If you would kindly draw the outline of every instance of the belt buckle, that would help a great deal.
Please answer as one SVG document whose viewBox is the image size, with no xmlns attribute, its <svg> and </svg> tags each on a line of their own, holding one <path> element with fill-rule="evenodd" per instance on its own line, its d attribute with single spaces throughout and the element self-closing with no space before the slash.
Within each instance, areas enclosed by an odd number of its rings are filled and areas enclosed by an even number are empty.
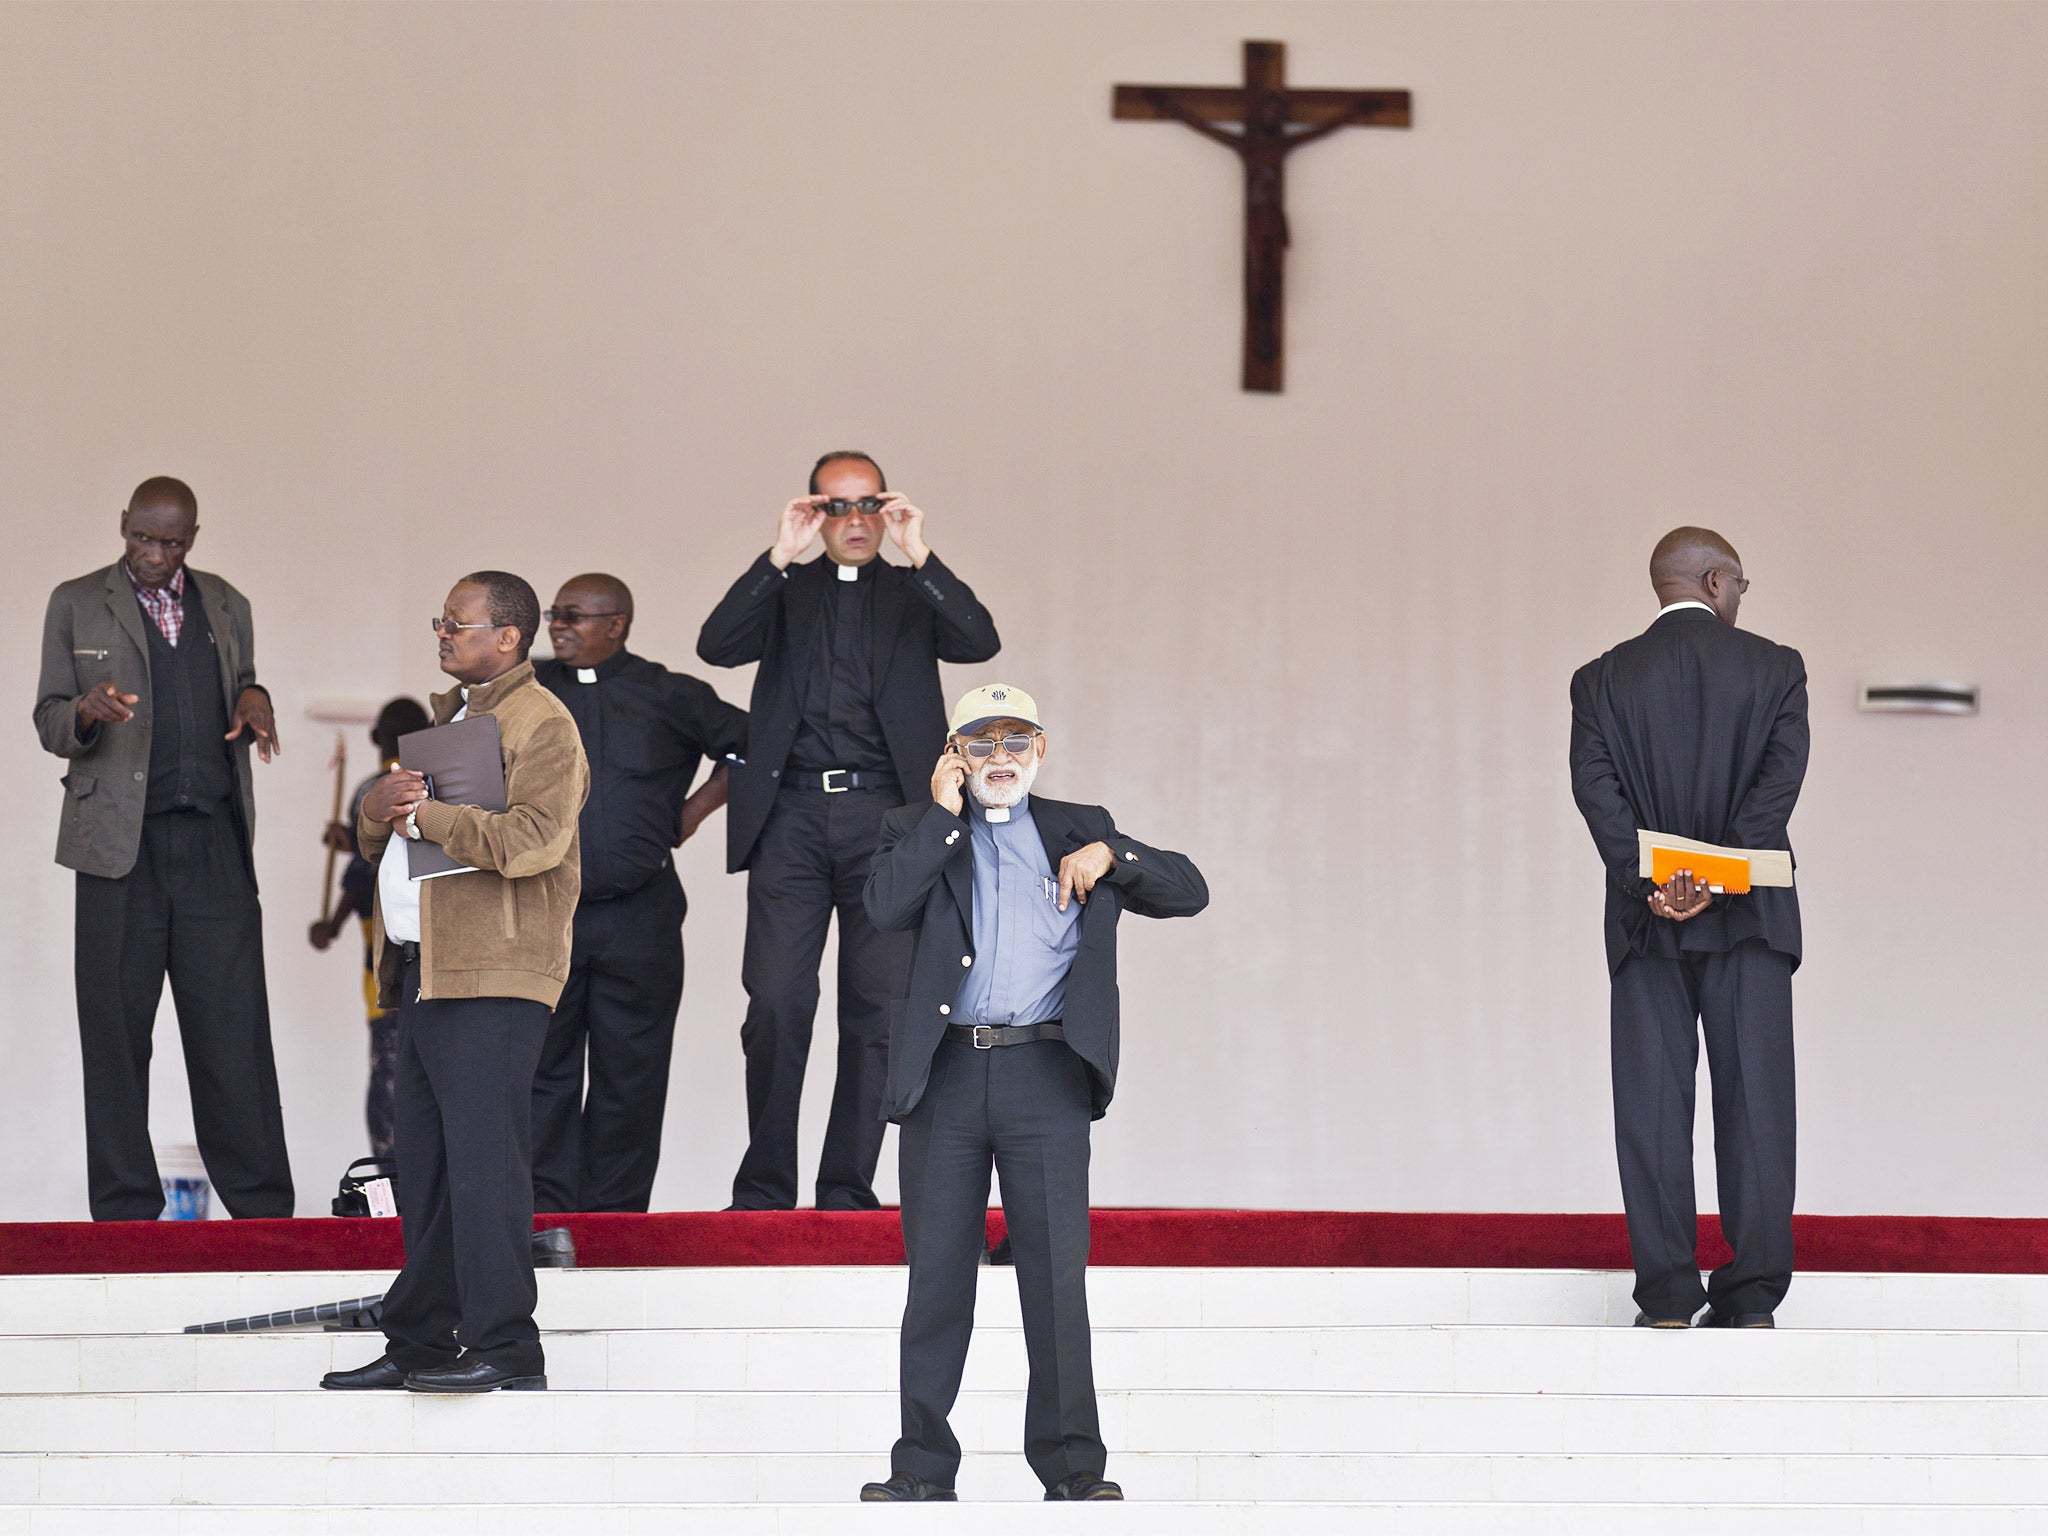
<svg viewBox="0 0 2048 1536">
<path fill-rule="evenodd" d="M 824 770 L 821 777 L 823 791 L 828 794 L 844 793 L 849 791 L 852 786 L 846 784 L 834 785 L 832 781 L 834 775 L 848 776 L 851 771 L 842 769 Z"/>
<path fill-rule="evenodd" d="M 974 1049 L 983 1050 L 993 1048 L 997 1043 L 998 1027 L 986 1025 L 974 1025 L 973 1029 L 972 1042 Z"/>
</svg>

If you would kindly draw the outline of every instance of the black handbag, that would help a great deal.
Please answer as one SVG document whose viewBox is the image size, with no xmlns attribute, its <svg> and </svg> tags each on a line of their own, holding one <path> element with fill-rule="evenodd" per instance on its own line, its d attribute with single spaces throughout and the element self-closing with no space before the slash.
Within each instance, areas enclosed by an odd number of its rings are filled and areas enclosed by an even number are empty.
<svg viewBox="0 0 2048 1536">
<path fill-rule="evenodd" d="M 371 1213 L 366 1186 L 377 1178 L 392 1178 L 394 1206 L 396 1202 L 395 1160 L 371 1156 L 358 1159 L 351 1163 L 339 1182 L 338 1191 L 330 1207 L 335 1217 L 369 1217 Z"/>
</svg>

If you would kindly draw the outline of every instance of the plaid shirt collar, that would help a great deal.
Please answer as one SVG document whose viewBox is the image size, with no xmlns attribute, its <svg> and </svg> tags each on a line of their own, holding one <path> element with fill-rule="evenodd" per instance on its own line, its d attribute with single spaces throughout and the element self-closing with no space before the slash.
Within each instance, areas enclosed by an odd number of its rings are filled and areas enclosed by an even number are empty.
<svg viewBox="0 0 2048 1536">
<path fill-rule="evenodd" d="M 184 612 L 183 599 L 186 573 L 181 565 L 164 588 L 156 589 L 148 588 L 138 581 L 125 559 L 122 566 L 139 600 L 168 644 L 175 648 L 180 641 Z"/>
</svg>

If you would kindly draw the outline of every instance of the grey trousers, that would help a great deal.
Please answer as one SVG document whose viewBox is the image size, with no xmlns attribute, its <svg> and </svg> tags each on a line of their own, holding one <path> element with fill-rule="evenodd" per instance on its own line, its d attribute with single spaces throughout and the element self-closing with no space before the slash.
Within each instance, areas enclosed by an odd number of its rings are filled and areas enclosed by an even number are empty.
<svg viewBox="0 0 2048 1536">
<path fill-rule="evenodd" d="M 948 1042 L 939 1047 L 924 1096 L 900 1126 L 900 1178 L 903 1226 L 911 1276 L 901 1335 L 901 1435 L 892 1452 L 892 1467 L 951 1487 L 962 1453 L 946 1419 L 958 1394 L 973 1324 L 991 1169 L 997 1173 L 1014 1256 L 1029 1367 L 1024 1426 L 1025 1456 L 1036 1475 L 1049 1486 L 1076 1472 L 1104 1473 L 1107 1455 L 1099 1431 L 1085 1286 L 1089 1239 L 1090 1090 L 1086 1065 L 1062 1042 L 1044 1041 L 985 1050 Z"/>
<path fill-rule="evenodd" d="M 1727 1313 L 1773 1312 L 1789 1288 L 1793 1269 L 1792 1213 L 1797 1166 L 1790 958 L 1752 938 L 1726 953 L 1665 957 L 1631 956 L 1612 977 L 1611 1046 L 1617 1148 L 1639 1309 L 1656 1318 L 1690 1317 L 1706 1302 Z M 1721 1224 L 1734 1256 L 1702 1287 L 1696 1258 L 1697 1214 L 1693 1172 L 1695 1081 L 1702 1032 L 1709 1059 Z"/>
</svg>

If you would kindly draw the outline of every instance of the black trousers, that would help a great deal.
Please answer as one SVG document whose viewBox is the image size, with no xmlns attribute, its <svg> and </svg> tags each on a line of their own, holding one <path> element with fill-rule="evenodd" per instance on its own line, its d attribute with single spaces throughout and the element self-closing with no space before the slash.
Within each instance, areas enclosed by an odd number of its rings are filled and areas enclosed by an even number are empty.
<svg viewBox="0 0 2048 1536">
<path fill-rule="evenodd" d="M 829 922 L 836 911 L 839 920 L 837 1077 L 817 1179 L 815 1200 L 820 1209 L 873 1209 L 879 1204 L 871 1188 L 884 1130 L 880 1113 L 886 1078 L 888 1004 L 906 991 L 913 937 L 876 929 L 861 900 L 884 815 L 902 801 L 892 793 L 865 789 L 826 795 L 791 789 L 780 793 L 751 859 L 742 979 L 750 1000 L 741 1036 L 745 1056 L 750 1142 L 733 1184 L 733 1204 L 744 1208 L 789 1209 L 796 1205 L 799 1105 L 820 991 L 818 973 Z"/>
<path fill-rule="evenodd" d="M 517 1375 L 541 1374 L 544 1359 L 533 1314 L 537 1299 L 531 1248 L 533 1224 L 530 1123 L 533 1074 L 550 1014 L 542 1002 L 504 997 L 419 1001 L 418 964 L 407 965 L 402 982 L 395 1098 L 397 1183 L 406 1264 L 386 1295 L 382 1320 L 391 1360 L 408 1371 L 448 1364 L 462 1351 Z"/>
<path fill-rule="evenodd" d="M 225 807 L 220 813 L 170 812 L 144 818 L 136 866 L 120 879 L 76 876 L 75 981 L 83 1066 L 90 1212 L 95 1220 L 155 1220 L 164 1202 L 149 1131 L 149 1079 L 154 1023 L 167 974 L 173 994 L 190 1088 L 197 1143 L 213 1187 L 235 1217 L 290 1217 L 295 1207 L 270 1032 L 259 903 L 237 814 Z"/>
<path fill-rule="evenodd" d="M 534 1196 L 536 1210 L 552 1212 L 646 1212 L 658 1164 L 675 1027 L 684 984 L 683 891 L 672 867 L 635 892 L 608 900 L 582 902 L 576 911 L 570 975 L 549 1027 L 533 1086 Z"/>
<path fill-rule="evenodd" d="M 1791 1221 L 1794 1200 L 1796 1138 L 1790 958 L 1753 938 L 1722 954 L 1628 958 L 1612 978 L 1611 1042 L 1617 1151 L 1640 1310 L 1658 1319 L 1691 1316 L 1705 1301 L 1726 1312 L 1773 1312 L 1790 1286 L 1794 1260 Z M 1709 1063 L 1721 1223 L 1734 1255 L 1702 1289 L 1696 1256 L 1697 1218 L 1693 1170 L 1693 1122 L 1700 1033 L 1704 1032 Z"/>
<path fill-rule="evenodd" d="M 1086 1065 L 1063 1042 L 1043 1041 L 984 1050 L 946 1041 L 939 1047 L 925 1094 L 901 1126 L 899 1161 L 909 1288 L 901 1335 L 900 1379 L 902 1432 L 892 1451 L 892 1468 L 951 1486 L 962 1454 L 947 1419 L 958 1393 L 973 1325 L 991 1167 L 998 1173 L 1020 1297 L 1029 1371 L 1024 1423 L 1025 1459 L 1047 1487 L 1076 1472 L 1104 1473 L 1107 1455 L 1099 1430 L 1085 1281 L 1089 1244 L 1090 1090 Z"/>
</svg>

